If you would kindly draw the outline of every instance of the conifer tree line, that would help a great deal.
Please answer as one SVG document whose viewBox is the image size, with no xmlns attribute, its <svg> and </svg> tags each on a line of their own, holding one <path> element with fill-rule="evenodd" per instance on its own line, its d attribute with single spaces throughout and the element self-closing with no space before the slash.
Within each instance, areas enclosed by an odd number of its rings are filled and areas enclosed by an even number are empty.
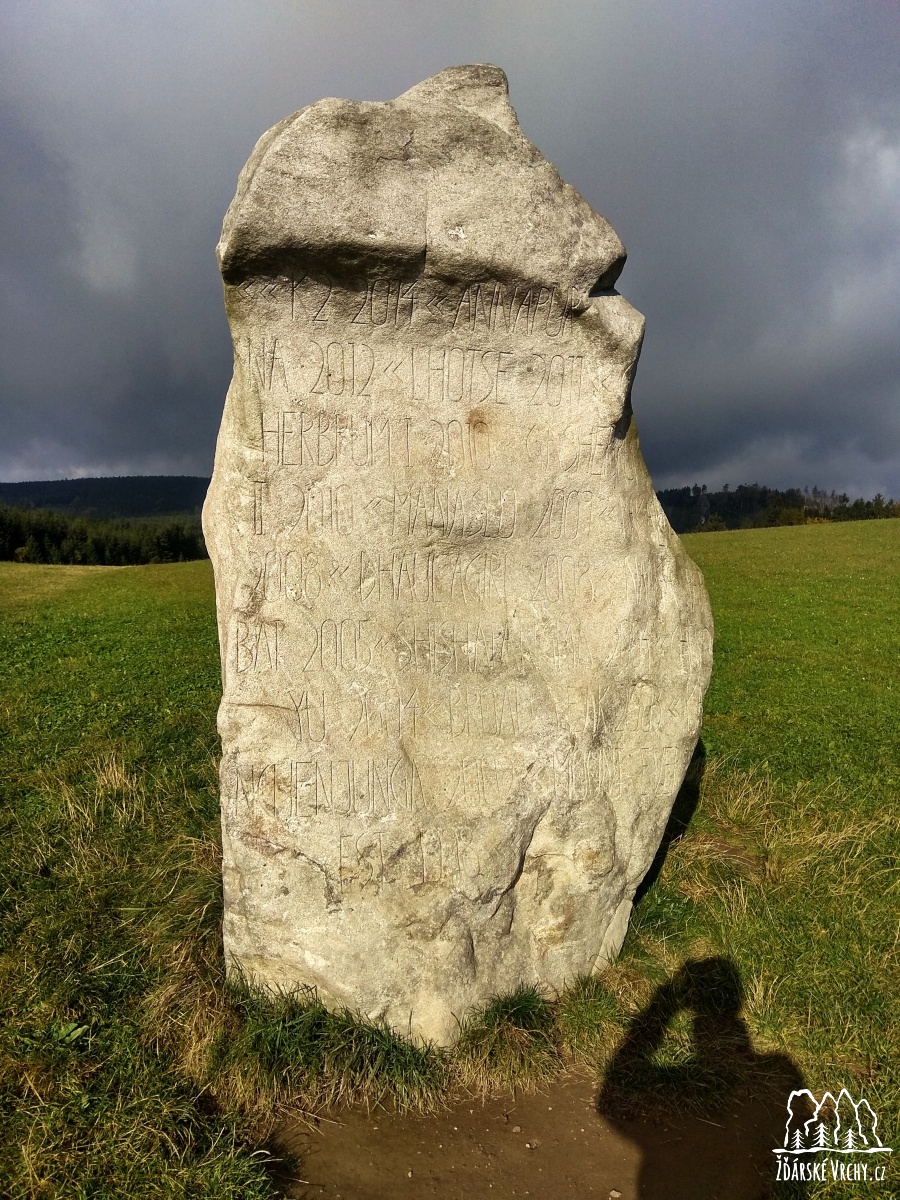
<svg viewBox="0 0 900 1200">
<path fill-rule="evenodd" d="M 780 490 L 756 484 L 744 484 L 732 489 L 727 484 L 719 491 L 709 492 L 705 485 L 667 489 L 656 493 L 674 530 L 679 533 L 796 525 L 828 521 L 851 521 L 900 517 L 900 503 L 877 494 L 873 499 L 857 499 L 851 502 L 847 494 L 825 491 L 818 488 Z"/>
<path fill-rule="evenodd" d="M 50 508 L 22 507 L 0 502 L 0 560 L 44 564 L 108 565 L 118 566 L 186 561 L 208 557 L 198 516 L 180 514 L 99 518 Z M 900 518 L 900 503 L 878 496 L 850 501 L 849 496 L 816 488 L 779 490 L 755 484 L 730 489 L 727 484 L 719 491 L 709 492 L 705 485 L 661 490 L 657 495 L 671 524 L 678 533 L 804 524 L 814 522 Z M 97 479 L 87 483 L 124 485 L 132 482 L 126 479 L 109 481 Z M 179 481 L 206 485 L 204 479 Z"/>
<path fill-rule="evenodd" d="M 0 560 L 29 563 L 121 566 L 194 560 L 208 557 L 199 521 L 196 517 L 162 517 L 98 520 L 61 513 L 50 509 L 24 509 L 0 504 Z"/>
</svg>

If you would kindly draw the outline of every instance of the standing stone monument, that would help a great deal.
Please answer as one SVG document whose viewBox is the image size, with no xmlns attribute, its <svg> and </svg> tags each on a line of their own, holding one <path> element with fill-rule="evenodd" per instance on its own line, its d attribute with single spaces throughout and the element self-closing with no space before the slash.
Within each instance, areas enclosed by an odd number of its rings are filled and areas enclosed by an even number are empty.
<svg viewBox="0 0 900 1200">
<path fill-rule="evenodd" d="M 711 619 L 703 581 L 664 519 L 642 459 L 629 401 L 644 320 L 614 289 L 625 251 L 612 229 L 522 135 L 499 68 L 471 65 L 443 71 L 387 104 L 324 99 L 283 120 L 261 138 L 241 175 L 218 248 L 235 361 L 203 522 L 215 572 L 224 692 L 220 713 L 226 953 L 230 968 L 265 986 L 314 985 L 322 997 L 417 1036 L 447 1043 L 466 1011 L 524 982 L 557 989 L 615 956 L 625 933 L 635 889 L 651 863 L 698 736 L 711 661 Z"/>
</svg>

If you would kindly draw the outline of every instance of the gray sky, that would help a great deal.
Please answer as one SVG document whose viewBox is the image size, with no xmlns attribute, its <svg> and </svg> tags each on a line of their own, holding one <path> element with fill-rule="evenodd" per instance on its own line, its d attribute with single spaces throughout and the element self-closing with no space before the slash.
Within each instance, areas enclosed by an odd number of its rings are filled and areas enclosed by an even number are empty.
<svg viewBox="0 0 900 1200">
<path fill-rule="evenodd" d="M 327 95 L 386 100 L 449 64 L 488 61 L 504 67 L 523 130 L 613 225 L 630 252 L 618 289 L 647 316 L 647 337 L 633 397 L 644 451 L 656 484 L 756 482 L 900 494 L 900 4 L 891 0 L 145 0 L 4 0 L 0 28 L 0 480 L 99 474 L 208 473 L 232 361 L 213 249 L 240 169 L 261 132 L 295 109 Z"/>
</svg>

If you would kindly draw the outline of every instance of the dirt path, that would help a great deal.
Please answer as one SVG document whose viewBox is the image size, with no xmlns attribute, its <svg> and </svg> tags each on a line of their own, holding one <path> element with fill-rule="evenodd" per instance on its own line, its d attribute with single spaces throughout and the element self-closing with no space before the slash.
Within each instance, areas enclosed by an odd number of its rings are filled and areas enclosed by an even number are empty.
<svg viewBox="0 0 900 1200">
<path fill-rule="evenodd" d="M 278 1147 L 299 1156 L 299 1169 L 293 1181 L 281 1180 L 286 1195 L 297 1200 L 506 1200 L 531 1196 L 538 1200 L 689 1200 L 761 1200 L 772 1195 L 773 1147 L 781 1144 L 784 1124 L 783 1102 L 763 1103 L 733 1093 L 724 1111 L 706 1117 L 668 1116 L 655 1122 L 632 1120 L 610 1121 L 596 1112 L 597 1087 L 591 1080 L 568 1075 L 537 1094 L 466 1103 L 432 1117 L 399 1116 L 388 1112 L 347 1111 L 313 1129 L 288 1125 L 279 1130 Z"/>
</svg>

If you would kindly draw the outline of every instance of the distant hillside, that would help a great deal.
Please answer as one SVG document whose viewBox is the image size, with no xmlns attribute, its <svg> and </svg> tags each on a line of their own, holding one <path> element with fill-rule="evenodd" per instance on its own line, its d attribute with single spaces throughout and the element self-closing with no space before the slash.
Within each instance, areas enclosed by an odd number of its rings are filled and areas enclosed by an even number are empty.
<svg viewBox="0 0 900 1200">
<path fill-rule="evenodd" d="M 709 492 L 705 485 L 661 490 L 657 496 L 673 529 L 678 533 L 807 524 L 820 521 L 853 521 L 900 517 L 900 504 L 879 494 L 870 500 L 860 498 L 851 502 L 847 494 L 827 493 L 817 488 L 780 490 L 756 484 L 742 484 L 733 489 L 726 486 L 718 492 Z"/>
<path fill-rule="evenodd" d="M 846 494 L 827 493 L 816 488 L 779 490 L 755 484 L 709 492 L 705 485 L 661 490 L 657 495 L 671 524 L 677 533 L 806 523 L 818 520 L 841 521 L 900 516 L 900 505 L 879 495 L 870 500 L 858 499 L 851 502 Z M 99 521 L 156 518 L 185 518 L 197 523 L 210 480 L 202 476 L 130 476 L 124 477 L 0 483 L 0 504 L 24 510 L 53 510 L 68 517 Z"/>
<path fill-rule="evenodd" d="M 51 509 L 73 516 L 97 520 L 166 516 L 199 516 L 209 483 L 209 478 L 189 476 L 132 476 L 128 477 L 94 478 L 48 481 L 0 482 L 0 503 L 22 509 Z"/>
</svg>

